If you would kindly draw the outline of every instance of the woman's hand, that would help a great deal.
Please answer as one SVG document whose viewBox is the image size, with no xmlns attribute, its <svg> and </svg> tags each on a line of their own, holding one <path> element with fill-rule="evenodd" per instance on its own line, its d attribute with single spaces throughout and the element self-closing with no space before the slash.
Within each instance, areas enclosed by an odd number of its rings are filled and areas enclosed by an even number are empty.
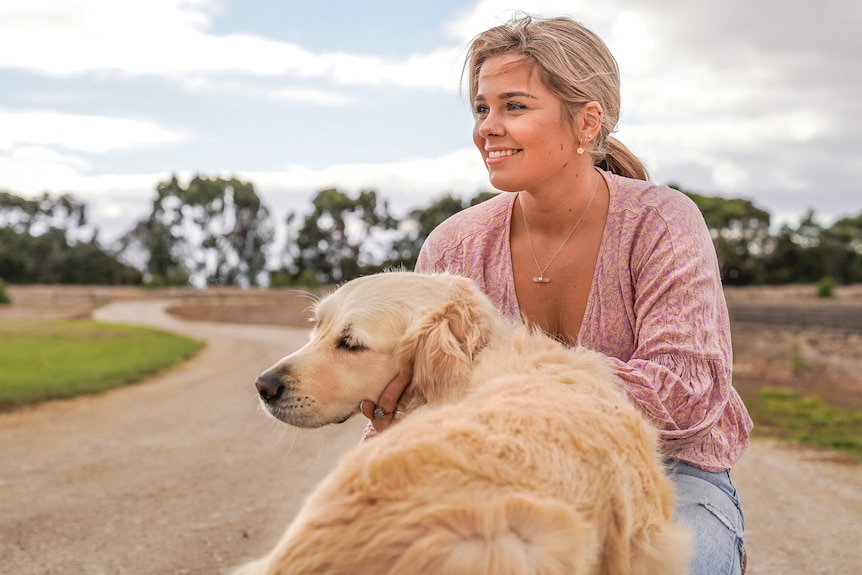
<svg viewBox="0 0 862 575">
<path fill-rule="evenodd" d="M 412 398 L 412 390 L 404 393 L 412 379 L 412 372 L 399 372 L 385 387 L 376 404 L 370 400 L 364 400 L 360 402 L 360 410 L 371 422 L 375 430 L 379 433 L 388 428 L 393 423 L 396 414 L 404 410 Z"/>
</svg>

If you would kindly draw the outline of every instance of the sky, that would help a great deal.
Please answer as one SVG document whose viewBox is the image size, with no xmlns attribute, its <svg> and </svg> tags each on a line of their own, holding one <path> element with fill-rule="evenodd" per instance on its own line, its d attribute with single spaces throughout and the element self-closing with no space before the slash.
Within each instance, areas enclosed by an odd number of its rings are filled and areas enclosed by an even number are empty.
<svg viewBox="0 0 862 575">
<path fill-rule="evenodd" d="M 111 242 L 148 214 L 158 184 L 172 176 L 237 177 L 252 184 L 276 218 L 309 210 L 315 193 L 331 186 L 351 195 L 373 189 L 398 217 L 447 193 L 467 198 L 492 189 L 471 137 L 472 118 L 460 78 L 464 48 L 473 36 L 521 11 L 544 16 L 569 15 L 603 37 L 619 63 L 622 79 L 622 113 L 616 136 L 644 161 L 655 183 L 673 183 L 700 194 L 747 199 L 771 214 L 774 223 L 794 223 L 811 209 L 822 224 L 862 213 L 862 64 L 862 3 L 839 0 L 725 0 L 719 3 L 682 0 L 435 1 L 417 2 L 365 0 L 0 0 L 0 189 L 24 196 L 67 193 L 85 203 L 103 242 Z"/>
</svg>

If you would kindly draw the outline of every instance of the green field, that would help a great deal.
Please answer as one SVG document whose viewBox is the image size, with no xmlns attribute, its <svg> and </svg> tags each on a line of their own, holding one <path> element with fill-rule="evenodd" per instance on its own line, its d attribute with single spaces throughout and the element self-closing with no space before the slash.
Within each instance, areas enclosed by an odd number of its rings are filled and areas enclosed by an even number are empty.
<svg viewBox="0 0 862 575">
<path fill-rule="evenodd" d="M 757 397 L 745 398 L 746 404 L 755 423 L 755 434 L 761 436 L 775 437 L 807 445 L 844 453 L 862 462 L 862 410 L 832 407 L 817 397 L 803 397 L 791 391 L 782 389 L 762 389 Z"/>
<path fill-rule="evenodd" d="M 93 321 L 15 319 L 0 321 L 0 409 L 43 401 L 101 392 L 138 381 L 147 376 L 192 357 L 204 346 L 203 342 L 144 327 L 101 323 Z"/>
</svg>

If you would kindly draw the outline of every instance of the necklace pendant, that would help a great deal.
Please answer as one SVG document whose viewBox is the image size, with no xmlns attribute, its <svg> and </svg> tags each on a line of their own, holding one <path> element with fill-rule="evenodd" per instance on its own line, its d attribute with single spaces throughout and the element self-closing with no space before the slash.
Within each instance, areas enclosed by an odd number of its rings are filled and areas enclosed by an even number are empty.
<svg viewBox="0 0 862 575">
<path fill-rule="evenodd" d="M 531 278 L 533 279 L 531 280 L 536 283 L 548 283 L 551 281 L 550 278 L 545 277 L 541 275 L 540 276 Z"/>
</svg>

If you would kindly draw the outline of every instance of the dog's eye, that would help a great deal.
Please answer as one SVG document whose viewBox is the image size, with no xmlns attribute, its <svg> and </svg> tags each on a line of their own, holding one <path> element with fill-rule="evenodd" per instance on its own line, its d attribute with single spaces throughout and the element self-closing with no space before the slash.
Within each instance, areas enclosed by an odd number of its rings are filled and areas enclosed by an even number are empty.
<svg viewBox="0 0 862 575">
<path fill-rule="evenodd" d="M 337 348 L 353 352 L 359 351 L 363 351 L 367 349 L 364 345 L 356 343 L 347 337 L 341 337 L 336 344 Z"/>
<path fill-rule="evenodd" d="M 342 330 L 339 338 L 336 344 L 336 348 L 351 352 L 362 351 L 368 348 L 365 346 L 357 342 L 353 333 L 352 326 L 347 326 Z"/>
</svg>

